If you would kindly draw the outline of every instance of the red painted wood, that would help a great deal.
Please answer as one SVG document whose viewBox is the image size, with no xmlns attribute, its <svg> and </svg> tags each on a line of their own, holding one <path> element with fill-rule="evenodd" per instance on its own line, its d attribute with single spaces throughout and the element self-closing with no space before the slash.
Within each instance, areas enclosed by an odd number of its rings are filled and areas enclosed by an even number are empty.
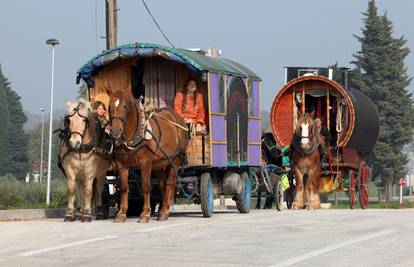
<svg viewBox="0 0 414 267">
<path fill-rule="evenodd" d="M 275 138 L 278 145 L 283 147 L 290 144 L 293 133 L 293 95 L 291 90 L 286 90 L 284 94 L 276 98 L 272 105 L 271 112 L 271 116 L 270 120 L 272 132 Z"/>
</svg>

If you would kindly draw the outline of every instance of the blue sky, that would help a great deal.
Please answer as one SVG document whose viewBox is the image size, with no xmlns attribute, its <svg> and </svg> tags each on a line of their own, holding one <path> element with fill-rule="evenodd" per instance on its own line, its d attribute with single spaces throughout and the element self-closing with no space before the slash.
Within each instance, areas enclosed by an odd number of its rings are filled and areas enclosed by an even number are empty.
<svg viewBox="0 0 414 267">
<path fill-rule="evenodd" d="M 359 44 L 352 34 L 359 34 L 362 26 L 362 13 L 367 9 L 367 1 L 363 0 L 338 1 L 334 0 L 292 0 L 286 1 L 264 0 L 249 1 L 245 0 L 207 1 L 181 0 L 175 1 L 147 0 L 147 3 L 169 37 L 177 47 L 192 48 L 219 47 L 223 52 L 223 56 L 239 62 L 255 71 L 263 79 L 262 88 L 262 109 L 268 110 L 275 95 L 283 84 L 284 66 L 325 66 L 337 62 L 341 65 L 348 66 L 354 52 L 359 49 Z M 49 108 L 50 78 L 50 48 L 45 44 L 45 40 L 52 37 L 60 39 L 61 45 L 56 48 L 55 91 L 55 107 L 63 109 L 65 100 L 76 96 L 75 72 L 79 67 L 96 54 L 95 7 L 95 0 L 75 0 L 67 1 L 45 0 L 39 1 L 5 0 L 0 3 L 0 61 L 3 72 L 10 81 L 13 89 L 21 95 L 24 109 L 37 113 L 41 107 Z M 119 12 L 119 44 L 140 41 L 167 44 L 156 28 L 139 0 L 118 0 Z M 402 0 L 382 0 L 377 2 L 380 14 L 386 10 L 394 25 L 395 36 L 404 35 L 408 41 L 408 47 L 414 51 L 414 32 L 412 12 L 414 8 L 414 1 Z M 104 0 L 98 0 L 98 36 L 105 35 L 104 16 Z M 414 56 L 412 52 L 407 58 L 406 62 L 410 76 L 414 76 Z M 105 39 L 98 39 L 98 51 L 105 49 Z"/>
</svg>

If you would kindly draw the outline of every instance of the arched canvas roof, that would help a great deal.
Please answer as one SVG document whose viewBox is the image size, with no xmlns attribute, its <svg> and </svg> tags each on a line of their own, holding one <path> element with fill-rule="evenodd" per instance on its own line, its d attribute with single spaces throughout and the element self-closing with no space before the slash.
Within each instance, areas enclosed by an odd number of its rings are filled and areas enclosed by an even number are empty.
<svg viewBox="0 0 414 267">
<path fill-rule="evenodd" d="M 246 67 L 236 62 L 220 57 L 210 57 L 198 52 L 183 49 L 167 47 L 162 45 L 147 43 L 131 43 L 108 50 L 102 52 L 90 60 L 77 71 L 78 77 L 78 83 L 80 78 L 84 79 L 89 85 L 90 78 L 98 68 L 108 64 L 117 59 L 127 58 L 139 56 L 161 56 L 173 61 L 181 62 L 190 68 L 197 71 L 204 71 L 222 73 L 226 73 L 241 77 L 247 78 L 248 77 L 257 80 L 262 80 L 255 73 Z"/>
</svg>

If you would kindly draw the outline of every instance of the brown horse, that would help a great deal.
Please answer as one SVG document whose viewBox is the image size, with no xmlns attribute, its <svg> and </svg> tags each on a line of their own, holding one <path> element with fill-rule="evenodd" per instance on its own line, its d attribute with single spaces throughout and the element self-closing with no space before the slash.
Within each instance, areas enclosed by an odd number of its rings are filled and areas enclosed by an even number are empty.
<svg viewBox="0 0 414 267">
<path fill-rule="evenodd" d="M 300 114 L 300 115 L 296 129 L 291 144 L 293 164 L 293 169 L 296 179 L 297 184 L 296 187 L 296 196 L 294 204 L 294 209 L 301 209 L 307 207 L 307 209 L 314 209 L 320 207 L 319 188 L 319 181 L 321 173 L 320 164 L 320 153 L 318 147 L 323 142 L 320 137 L 313 122 L 312 115 L 308 113 Z"/>
<path fill-rule="evenodd" d="M 103 141 L 102 136 L 98 134 L 97 129 L 100 125 L 96 117 L 93 116 L 90 103 L 84 100 L 73 103 L 67 100 L 66 104 L 69 112 L 65 117 L 65 128 L 61 134 L 61 141 L 59 155 L 59 163 L 67 179 L 67 209 L 65 217 L 65 221 L 71 221 L 75 220 L 74 211 L 75 189 L 78 189 L 80 197 L 80 203 L 82 215 L 82 221 L 91 221 L 91 202 L 94 202 L 96 209 L 96 219 L 102 219 L 103 217 L 101 196 L 106 175 L 111 166 L 111 161 L 102 154 L 96 151 Z M 91 200 L 94 195 L 94 201 Z"/>
<path fill-rule="evenodd" d="M 153 111 L 147 115 L 146 122 L 150 127 L 146 127 L 144 136 L 150 133 L 152 137 L 151 139 L 143 138 L 142 133 L 140 135 L 140 122 L 142 122 L 144 112 L 140 110 L 140 103 L 136 102 L 131 93 L 123 91 L 113 91 L 107 88 L 107 92 L 110 97 L 109 108 L 111 131 L 112 136 L 115 140 L 115 163 L 116 169 L 120 176 L 120 192 L 121 194 L 119 211 L 114 222 L 126 222 L 126 212 L 128 208 L 128 170 L 132 167 L 136 167 L 140 170 L 141 184 L 141 189 L 144 196 L 144 201 L 143 210 L 139 219 L 139 223 L 147 223 L 150 218 L 151 210 L 150 206 L 151 172 L 165 172 L 165 178 L 159 174 L 159 181 L 160 191 L 162 195 L 162 207 L 157 220 L 164 220 L 168 219 L 170 203 L 173 199 L 175 193 L 175 189 L 178 169 L 183 165 L 183 160 L 188 140 L 188 134 L 185 130 L 184 121 L 172 110 L 165 108 Z"/>
</svg>

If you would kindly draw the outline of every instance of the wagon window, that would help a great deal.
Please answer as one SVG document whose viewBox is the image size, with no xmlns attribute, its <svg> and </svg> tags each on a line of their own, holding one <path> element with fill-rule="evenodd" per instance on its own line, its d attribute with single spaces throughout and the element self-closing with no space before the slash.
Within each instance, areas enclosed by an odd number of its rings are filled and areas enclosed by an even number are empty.
<svg viewBox="0 0 414 267">
<path fill-rule="evenodd" d="M 224 113 L 226 112 L 226 93 L 227 89 L 226 76 L 225 74 L 220 74 L 219 83 L 219 112 Z"/>
<path fill-rule="evenodd" d="M 253 84 L 253 80 L 251 79 L 247 79 L 246 81 L 246 85 L 248 92 L 248 108 L 249 116 L 254 116 L 254 101 Z"/>
</svg>

